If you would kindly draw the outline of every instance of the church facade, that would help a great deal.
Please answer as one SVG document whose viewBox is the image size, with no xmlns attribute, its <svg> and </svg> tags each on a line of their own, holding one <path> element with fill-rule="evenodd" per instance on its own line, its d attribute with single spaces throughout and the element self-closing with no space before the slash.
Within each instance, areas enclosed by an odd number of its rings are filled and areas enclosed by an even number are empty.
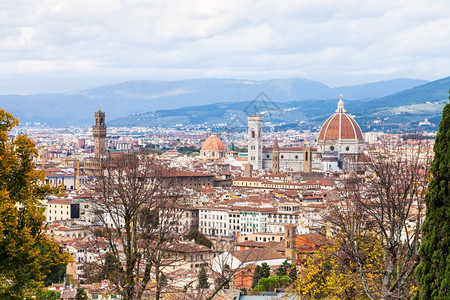
<svg viewBox="0 0 450 300">
<path fill-rule="evenodd" d="M 263 147 L 263 117 L 256 115 L 248 117 L 248 162 L 252 165 L 255 170 L 265 170 L 274 173 L 279 173 L 288 171 L 309 173 L 312 172 L 340 171 L 349 172 L 356 171 L 358 163 L 366 162 L 367 157 L 364 153 L 364 141 L 363 134 L 358 124 L 351 116 L 347 114 L 342 99 L 341 95 L 336 112 L 325 121 L 319 133 L 318 140 L 316 148 L 308 147 L 280 147 L 276 138 L 272 147 Z"/>
</svg>

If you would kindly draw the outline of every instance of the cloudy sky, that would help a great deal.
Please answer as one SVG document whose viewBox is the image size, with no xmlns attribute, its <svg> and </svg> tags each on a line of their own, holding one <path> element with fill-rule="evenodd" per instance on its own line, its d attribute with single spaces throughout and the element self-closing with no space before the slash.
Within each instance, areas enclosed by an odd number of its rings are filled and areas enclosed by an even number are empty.
<svg viewBox="0 0 450 300">
<path fill-rule="evenodd" d="M 256 80 L 274 78 L 299 77 L 321 81 L 331 87 L 363 83 L 402 77 L 432 80 L 450 76 L 450 0 L 391 0 L 348 0 L 248 1 L 244 0 L 212 1 L 163 0 L 158 1 L 122 0 L 0 0 L 0 94 L 72 91 L 134 79 L 171 80 L 194 78 L 242 78 Z"/>
</svg>

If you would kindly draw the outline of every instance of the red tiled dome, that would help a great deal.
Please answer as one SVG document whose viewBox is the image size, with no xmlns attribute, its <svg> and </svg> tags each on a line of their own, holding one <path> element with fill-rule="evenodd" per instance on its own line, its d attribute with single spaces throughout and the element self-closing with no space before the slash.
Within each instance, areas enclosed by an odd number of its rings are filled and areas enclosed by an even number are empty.
<svg viewBox="0 0 450 300">
<path fill-rule="evenodd" d="M 341 98 L 338 104 L 338 108 L 335 113 L 326 120 L 321 129 L 318 139 L 327 139 L 331 140 L 346 139 L 352 139 L 363 140 L 363 135 L 361 130 L 359 126 L 355 120 L 351 116 L 347 114 L 344 108 L 344 104 Z"/>
<path fill-rule="evenodd" d="M 212 137 L 208 137 L 202 145 L 201 150 L 204 151 L 215 151 L 220 150 L 218 151 L 223 151 L 225 150 L 225 146 L 224 145 L 220 140 L 219 138 L 215 136 L 210 136 Z"/>
</svg>

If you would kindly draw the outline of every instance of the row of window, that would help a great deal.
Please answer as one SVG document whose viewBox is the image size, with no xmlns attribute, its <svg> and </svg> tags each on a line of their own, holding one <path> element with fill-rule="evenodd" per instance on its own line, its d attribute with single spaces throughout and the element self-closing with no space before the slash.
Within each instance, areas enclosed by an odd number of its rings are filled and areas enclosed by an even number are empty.
<svg viewBox="0 0 450 300">
<path fill-rule="evenodd" d="M 268 218 L 272 218 L 272 217 L 276 219 L 277 219 L 277 216 L 281 219 L 282 218 L 287 219 L 287 218 L 291 219 L 295 218 L 293 219 L 298 219 L 298 215 L 293 216 L 291 215 L 289 216 L 285 215 L 276 215 L 278 214 L 270 215 L 269 213 Z"/>
<path fill-rule="evenodd" d="M 221 227 L 226 228 L 226 223 L 224 222 L 206 222 L 200 221 L 200 226 L 215 227 Z"/>
<path fill-rule="evenodd" d="M 216 215 L 211 215 L 203 214 L 205 215 L 200 215 L 200 218 L 209 219 L 216 219 Z M 225 219 L 225 216 L 221 215 L 218 215 L 217 218 L 217 220 L 221 220 Z"/>
<path fill-rule="evenodd" d="M 299 159 L 298 155 L 295 155 L 295 159 Z M 281 155 L 280 158 L 283 159 L 284 159 L 284 155 Z M 270 156 L 268 153 L 266 157 L 269 158 L 270 158 Z"/>
<path fill-rule="evenodd" d="M 49 214 L 53 213 L 52 212 L 52 210 L 49 210 Z M 66 215 L 70 214 L 68 213 L 70 212 L 66 211 Z M 63 213 L 63 211 L 60 211 L 61 216 Z M 56 209 L 55 211 L 55 215 L 57 213 Z"/>
</svg>

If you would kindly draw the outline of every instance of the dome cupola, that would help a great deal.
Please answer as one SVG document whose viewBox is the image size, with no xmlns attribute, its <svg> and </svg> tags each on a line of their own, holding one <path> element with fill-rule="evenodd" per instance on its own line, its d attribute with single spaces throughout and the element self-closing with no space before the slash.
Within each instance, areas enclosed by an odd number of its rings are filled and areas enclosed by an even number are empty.
<svg viewBox="0 0 450 300">
<path fill-rule="evenodd" d="M 361 130 L 357 122 L 348 114 L 346 112 L 342 98 L 342 95 L 340 95 L 340 99 L 337 106 L 336 112 L 325 121 L 320 131 L 318 139 L 321 140 L 363 140 L 363 135 Z"/>
</svg>

